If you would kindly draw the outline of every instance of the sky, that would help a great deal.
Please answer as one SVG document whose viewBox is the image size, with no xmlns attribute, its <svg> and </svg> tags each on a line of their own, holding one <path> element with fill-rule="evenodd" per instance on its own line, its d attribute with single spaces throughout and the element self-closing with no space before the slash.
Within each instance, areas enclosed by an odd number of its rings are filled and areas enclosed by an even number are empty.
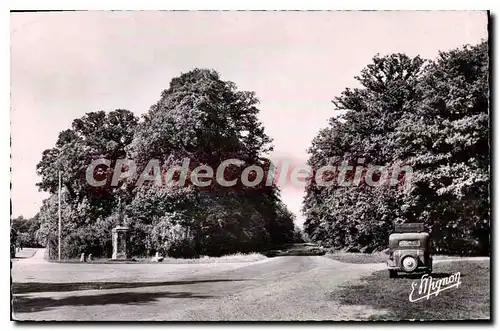
<svg viewBox="0 0 500 331">
<path fill-rule="evenodd" d="M 242 90 L 254 91 L 260 100 L 260 118 L 268 135 L 274 139 L 274 159 L 288 158 L 294 164 L 305 164 L 308 158 L 307 149 L 317 132 L 326 126 L 329 118 L 337 115 L 331 101 L 347 87 L 356 87 L 356 77 L 376 53 L 383 55 L 399 52 L 431 59 L 436 57 L 439 51 L 446 51 L 468 43 L 475 44 L 487 38 L 487 12 L 374 12 L 322 11 L 314 12 L 126 12 L 109 12 L 75 12 L 11 13 L 11 196 L 13 216 L 32 217 L 48 194 L 38 191 L 36 169 L 43 151 L 54 146 L 59 132 L 70 127 L 72 120 L 92 111 L 127 109 L 138 115 L 145 113 L 160 97 L 161 91 L 167 88 L 171 79 L 194 68 L 208 68 L 217 70 L 223 80 L 233 81 Z M 282 188 L 282 199 L 297 217 L 297 225 L 304 223 L 300 211 L 304 190 L 298 187 L 286 186 Z"/>
</svg>

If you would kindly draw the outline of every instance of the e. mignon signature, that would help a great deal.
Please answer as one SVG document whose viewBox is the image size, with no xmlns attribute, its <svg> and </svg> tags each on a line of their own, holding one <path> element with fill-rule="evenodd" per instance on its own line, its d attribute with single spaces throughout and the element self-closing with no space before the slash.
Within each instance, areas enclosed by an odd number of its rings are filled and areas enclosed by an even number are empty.
<svg viewBox="0 0 500 331">
<path fill-rule="evenodd" d="M 433 295 L 437 296 L 441 292 L 450 289 L 454 287 L 458 288 L 461 283 L 460 278 L 460 272 L 456 272 L 458 273 L 453 274 L 448 277 L 435 280 L 430 275 L 426 274 L 423 275 L 420 280 L 420 286 L 417 281 L 411 284 L 412 289 L 409 298 L 410 302 L 416 302 L 425 299 L 429 299 Z"/>
</svg>

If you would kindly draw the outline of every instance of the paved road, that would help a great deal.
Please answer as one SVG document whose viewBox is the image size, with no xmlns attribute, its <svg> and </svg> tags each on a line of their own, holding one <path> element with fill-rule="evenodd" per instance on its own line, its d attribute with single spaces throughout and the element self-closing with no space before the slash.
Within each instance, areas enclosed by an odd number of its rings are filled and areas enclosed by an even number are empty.
<svg viewBox="0 0 500 331">
<path fill-rule="evenodd" d="M 14 318 L 22 320 L 221 320 L 348 320 L 364 318 L 376 313 L 385 313 L 366 306 L 346 306 L 330 299 L 329 294 L 347 281 L 354 281 L 377 270 L 385 269 L 385 264 L 349 264 L 318 256 L 301 256 L 279 257 L 248 263 L 172 264 L 66 264 L 48 263 L 43 260 L 43 252 L 37 252 L 32 258 L 20 259 L 13 262 L 12 276 L 15 288 L 14 309 Z"/>
</svg>

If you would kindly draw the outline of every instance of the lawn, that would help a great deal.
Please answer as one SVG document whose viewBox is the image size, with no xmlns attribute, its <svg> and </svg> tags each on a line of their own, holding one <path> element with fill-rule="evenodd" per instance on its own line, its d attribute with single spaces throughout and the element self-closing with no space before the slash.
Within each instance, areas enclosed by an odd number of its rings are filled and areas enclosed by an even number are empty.
<svg viewBox="0 0 500 331">
<path fill-rule="evenodd" d="M 198 258 L 192 258 L 190 259 L 165 257 L 161 262 L 156 262 L 152 260 L 152 257 L 137 257 L 127 260 L 116 260 L 114 261 L 109 258 L 95 258 L 91 261 L 87 261 L 84 263 L 93 264 L 158 264 L 156 263 L 165 264 L 194 264 L 217 263 L 247 263 L 254 262 L 266 259 L 267 257 L 259 253 L 236 253 L 233 254 L 216 257 L 203 256 Z M 49 260 L 49 262 L 56 263 L 82 263 L 80 260 L 75 258 L 76 259 L 65 259 L 60 261 L 54 260 Z"/>
<path fill-rule="evenodd" d="M 168 263 L 175 264 L 179 263 L 181 264 L 188 263 L 186 264 L 207 263 L 246 263 L 259 261 L 268 258 L 262 254 L 258 253 L 236 253 L 234 254 L 226 255 L 219 257 L 213 257 L 205 256 L 195 259 L 179 259 L 166 257 L 161 263 Z"/>
<path fill-rule="evenodd" d="M 268 257 L 285 256 L 320 256 L 325 255 L 326 251 L 325 249 L 315 244 L 309 243 L 297 243 L 293 244 L 284 245 L 276 249 L 265 252 L 263 254 Z"/>
<path fill-rule="evenodd" d="M 382 314 L 372 315 L 369 320 L 449 320 L 490 319 L 490 260 L 485 261 L 464 261 L 448 263 L 440 263 L 435 265 L 432 277 L 436 280 L 460 272 L 461 283 L 458 288 L 453 288 L 440 292 L 438 296 L 431 296 L 429 299 L 411 303 L 409 299 L 412 281 L 420 285 L 420 275 L 416 275 L 390 279 L 387 270 L 378 271 L 367 277 L 363 278 L 361 283 L 353 283 L 345 285 L 331 295 L 332 299 L 348 305 L 365 305 L 388 312 Z"/>
<path fill-rule="evenodd" d="M 377 263 L 386 263 L 388 255 L 382 252 L 378 252 L 369 254 L 365 253 L 355 253 L 339 252 L 330 253 L 325 255 L 325 257 L 333 259 L 341 262 L 348 263 L 360 264 Z"/>
</svg>

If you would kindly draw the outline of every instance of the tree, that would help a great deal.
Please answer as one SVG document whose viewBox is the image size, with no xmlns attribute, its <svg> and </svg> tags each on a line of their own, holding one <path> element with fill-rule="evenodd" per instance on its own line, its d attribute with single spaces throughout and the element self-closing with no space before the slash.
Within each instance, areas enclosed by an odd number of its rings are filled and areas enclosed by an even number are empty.
<svg viewBox="0 0 500 331">
<path fill-rule="evenodd" d="M 37 233 L 40 227 L 40 222 L 37 214 L 33 218 L 27 219 L 22 216 L 12 219 L 11 224 L 11 229 L 17 233 L 17 239 L 16 237 L 17 244 L 21 244 L 23 248 L 24 247 L 39 247 L 40 245 L 37 239 Z"/>
<path fill-rule="evenodd" d="M 73 121 L 71 128 L 61 132 L 54 147 L 43 152 L 42 159 L 37 166 L 37 173 L 41 178 L 41 182 L 37 184 L 41 190 L 51 193 L 50 197 L 45 200 L 40 212 L 41 231 L 40 239 L 50 243 L 52 258 L 57 247 L 57 196 L 59 170 L 62 176 L 62 183 L 65 189 L 63 195 L 63 236 L 64 246 L 63 257 L 74 257 L 83 252 L 91 253 L 95 256 L 99 256 L 110 250 L 111 236 L 109 232 L 114 223 L 105 221 L 116 217 L 118 194 L 119 187 L 108 185 L 97 187 L 89 185 L 86 172 L 92 161 L 103 158 L 111 161 L 110 167 L 95 169 L 94 178 L 101 171 L 111 179 L 116 160 L 126 156 L 125 148 L 132 140 L 138 120 L 130 111 L 119 109 L 108 113 L 101 111 L 88 113 L 84 116 Z"/>
<path fill-rule="evenodd" d="M 329 126 L 321 131 L 313 141 L 310 150 L 311 156 L 308 162 L 315 170 L 327 165 L 338 166 L 343 162 L 351 166 L 385 165 L 397 160 L 393 154 L 395 129 L 402 114 L 413 109 L 420 99 L 417 87 L 418 80 L 422 73 L 424 62 L 420 57 L 410 58 L 403 54 L 394 54 L 386 57 L 374 56 L 373 63 L 364 68 L 357 79 L 363 87 L 355 89 L 347 89 L 333 101 L 337 110 L 347 111 L 343 116 L 330 119 Z M 389 231 L 392 220 L 401 216 L 402 211 L 388 207 L 401 204 L 401 192 L 397 190 L 388 191 L 383 187 L 370 187 L 362 184 L 358 185 L 322 187 L 312 181 L 307 187 L 303 210 L 306 216 L 304 228 L 310 238 L 325 245 L 354 250 L 372 250 L 384 244 L 385 239 L 384 234 Z M 350 169 L 344 179 L 352 182 L 354 173 Z M 340 175 L 337 172 L 332 175 L 336 178 Z"/>
<path fill-rule="evenodd" d="M 59 135 L 55 147 L 44 151 L 41 160 L 37 166 L 37 174 L 43 179 L 37 184 L 41 190 L 51 193 L 56 193 L 58 188 L 58 175 L 61 170 L 63 184 L 67 189 L 72 199 L 79 202 L 84 198 L 97 198 L 102 201 L 113 188 L 107 186 L 101 189 L 97 189 L 89 185 L 85 172 L 92 161 L 103 158 L 112 161 L 108 171 L 113 170 L 115 161 L 126 156 L 125 147 L 131 143 L 138 120 L 130 111 L 119 109 L 108 113 L 101 111 L 88 113 L 84 116 L 73 121 L 71 129 L 64 130 Z"/>
<path fill-rule="evenodd" d="M 369 250 L 383 248 L 393 221 L 424 222 L 433 233 L 436 245 L 444 251 L 466 253 L 489 250 L 489 190 L 488 101 L 488 58 L 487 43 L 443 53 L 434 61 L 424 61 L 418 57 L 411 59 L 401 54 L 382 57 L 376 56 L 358 78 L 363 88 L 345 91 L 334 102 L 337 109 L 348 110 L 344 117 L 330 119 L 329 127 L 322 130 L 312 142 L 310 163 L 314 168 L 346 161 L 353 166 L 360 157 L 365 165 L 410 165 L 413 170 L 411 183 L 394 187 L 369 187 L 365 185 L 346 187 L 320 187 L 313 182 L 308 186 L 304 206 L 306 217 L 305 230 L 312 239 L 340 248 L 355 250 Z M 348 171 L 347 178 L 352 179 L 353 173 Z"/>
<path fill-rule="evenodd" d="M 217 71 L 195 69 L 172 80 L 168 89 L 162 92 L 160 100 L 144 115 L 141 123 L 130 111 L 93 112 L 73 121 L 71 128 L 61 132 L 54 148 L 44 151 L 36 172 L 42 177 L 39 188 L 52 194 L 44 203 L 39 214 L 41 224 L 38 239 L 49 243 L 51 257 L 56 254 L 58 172 L 64 169 L 62 179 L 64 187 L 62 217 L 63 257 L 73 257 L 83 252 L 96 256 L 109 255 L 111 248 L 111 229 L 122 221 L 131 227 L 130 236 L 132 255 L 148 255 L 158 250 L 173 256 L 221 255 L 229 253 L 261 250 L 293 240 L 293 217 L 281 203 L 277 187 L 262 185 L 246 187 L 240 183 L 236 186 L 226 187 L 215 184 L 205 187 L 196 186 L 189 180 L 181 187 L 166 185 L 157 186 L 152 180 L 138 186 L 137 178 L 147 173 L 149 161 L 156 160 L 164 177 L 170 168 L 181 164 L 185 157 L 189 159 L 189 172 L 202 165 L 216 169 L 226 159 L 240 159 L 241 163 L 228 166 L 223 174 L 228 181 L 239 176 L 248 165 L 260 165 L 267 173 L 271 168 L 271 162 L 262 155 L 272 150 L 271 142 L 258 118 L 258 101 L 253 92 L 238 91 L 234 83 L 221 80 Z M 96 159 L 107 159 L 111 164 L 96 168 L 93 174 L 96 180 L 105 180 L 106 185 L 96 187 L 89 185 L 86 173 L 88 166 Z M 125 171 L 132 163 L 118 166 L 118 159 L 131 159 L 138 167 L 133 177 L 121 178 L 117 185 L 110 185 L 116 171 Z M 123 202 L 125 219 L 121 219 L 122 214 L 118 209 L 118 201 Z"/>
<path fill-rule="evenodd" d="M 457 250 L 461 253 L 479 252 L 483 254 L 489 254 L 490 212 L 489 188 L 490 184 L 489 167 L 490 160 L 488 99 L 489 95 L 488 76 L 488 44 L 484 42 L 475 46 L 464 46 L 463 48 L 441 53 L 438 59 L 431 64 L 419 85 L 424 100 L 415 112 L 406 114 L 400 124 L 398 137 L 402 145 L 397 152 L 408 159 L 408 163 L 418 170 L 411 196 L 412 200 L 411 208 L 420 218 L 431 226 L 436 238 L 437 247 L 444 251 Z M 412 153 L 418 143 L 420 153 Z"/>
<path fill-rule="evenodd" d="M 138 173 L 142 173 L 151 159 L 159 160 L 164 165 L 163 174 L 170 167 L 180 165 L 185 158 L 189 159 L 189 170 L 201 165 L 217 169 L 224 160 L 239 159 L 243 164 L 230 166 L 225 172 L 226 181 L 239 177 L 245 167 L 252 165 L 262 165 L 267 171 L 271 162 L 261 156 L 272 149 L 271 142 L 257 116 L 259 110 L 256 106 L 258 101 L 253 92 L 238 91 L 234 83 L 221 80 L 218 73 L 212 70 L 195 69 L 172 80 L 168 89 L 162 92 L 160 100 L 150 109 L 138 127 L 134 140 L 127 151 L 137 164 Z M 282 215 L 277 188 L 261 185 L 253 188 L 240 185 L 232 187 L 222 187 L 216 184 L 203 188 L 193 185 L 188 179 L 186 186 L 188 200 L 179 197 L 177 189 L 169 187 L 159 189 L 150 183 L 148 188 L 136 188 L 132 205 L 137 206 L 153 204 L 157 207 L 151 209 L 136 227 L 158 229 L 164 234 L 172 225 L 172 212 L 176 212 L 177 225 L 184 229 L 184 233 L 191 233 L 184 240 L 192 239 L 193 254 L 219 255 L 240 251 L 259 250 L 271 244 L 277 244 L 293 236 L 293 221 L 290 215 Z M 169 242 L 168 250 L 177 250 Z"/>
<path fill-rule="evenodd" d="M 160 100 L 152 106 L 139 127 L 131 149 L 138 164 L 144 164 L 153 158 L 169 161 L 172 159 L 176 161 L 185 157 L 195 160 L 201 164 L 216 166 L 223 160 L 234 158 L 250 163 L 256 162 L 261 154 L 271 150 L 271 139 L 264 133 L 264 129 L 256 116 L 259 111 L 256 107 L 258 102 L 254 92 L 238 91 L 234 83 L 220 80 L 218 73 L 212 70 L 196 69 L 171 80 L 169 89 L 163 91 Z"/>
</svg>

